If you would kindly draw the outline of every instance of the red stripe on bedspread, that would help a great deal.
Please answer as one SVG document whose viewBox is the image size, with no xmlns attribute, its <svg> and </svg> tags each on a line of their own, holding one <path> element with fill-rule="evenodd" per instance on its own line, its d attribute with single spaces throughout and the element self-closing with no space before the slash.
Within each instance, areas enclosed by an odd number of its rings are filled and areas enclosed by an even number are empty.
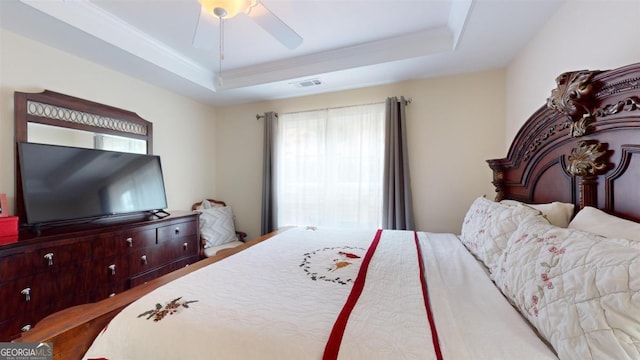
<svg viewBox="0 0 640 360">
<path fill-rule="evenodd" d="M 419 267 L 420 271 L 420 276 L 425 306 L 430 327 L 431 331 L 432 340 L 434 348 L 435 353 L 438 360 L 442 360 L 443 358 L 439 343 L 437 331 L 433 317 L 433 314 L 431 309 L 428 291 L 422 254 L 417 232 L 414 232 L 414 237 L 417 251 Z"/>
<path fill-rule="evenodd" d="M 323 357 L 323 360 L 337 359 L 340 347 L 348 319 L 360 296 L 363 290 L 366 278 L 366 275 L 370 261 L 379 243 L 382 232 L 379 228 L 362 262 L 351 292 L 333 327 L 326 345 Z"/>
</svg>

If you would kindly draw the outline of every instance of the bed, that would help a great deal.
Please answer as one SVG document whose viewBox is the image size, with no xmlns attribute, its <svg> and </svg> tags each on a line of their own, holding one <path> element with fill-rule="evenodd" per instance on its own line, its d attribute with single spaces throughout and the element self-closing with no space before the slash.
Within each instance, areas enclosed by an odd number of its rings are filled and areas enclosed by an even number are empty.
<svg viewBox="0 0 640 360">
<path fill-rule="evenodd" d="M 525 121 L 504 159 L 489 160 L 496 192 L 495 199 L 480 195 L 470 203 L 459 234 L 384 230 L 349 231 L 309 226 L 280 230 L 103 301 L 74 308 L 47 318 L 20 339 L 25 342 L 52 342 L 56 358 L 115 359 L 166 358 L 285 359 L 640 359 L 640 191 L 640 175 L 640 63 L 606 71 L 577 71 L 561 74 L 546 104 Z"/>
</svg>

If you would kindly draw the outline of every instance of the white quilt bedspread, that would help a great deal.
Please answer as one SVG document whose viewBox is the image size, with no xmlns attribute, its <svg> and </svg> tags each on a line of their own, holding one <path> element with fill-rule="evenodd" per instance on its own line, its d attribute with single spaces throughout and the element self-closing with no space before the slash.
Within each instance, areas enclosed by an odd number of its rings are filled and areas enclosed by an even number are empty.
<svg viewBox="0 0 640 360">
<path fill-rule="evenodd" d="M 96 339 L 84 358 L 131 359 L 321 359 L 334 324 L 349 297 L 366 253 L 375 236 L 376 231 L 349 231 L 319 228 L 297 228 L 285 232 L 242 252 L 187 275 L 150 293 L 123 310 Z M 366 282 L 345 327 L 338 355 L 342 359 L 437 359 L 430 328 L 436 329 L 443 359 L 556 359 L 554 355 L 498 291 L 481 267 L 453 234 L 417 233 L 427 279 L 427 287 L 435 324 L 431 328 L 424 303 L 414 232 L 384 230 L 367 269 Z"/>
</svg>

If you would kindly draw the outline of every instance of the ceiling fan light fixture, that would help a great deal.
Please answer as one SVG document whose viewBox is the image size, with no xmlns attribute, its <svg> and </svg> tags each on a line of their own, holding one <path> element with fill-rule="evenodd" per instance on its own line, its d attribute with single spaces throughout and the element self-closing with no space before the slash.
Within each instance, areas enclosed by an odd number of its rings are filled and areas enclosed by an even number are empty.
<svg viewBox="0 0 640 360">
<path fill-rule="evenodd" d="M 252 0 L 199 0 L 199 1 L 203 7 L 208 13 L 215 14 L 215 16 L 220 18 L 227 19 L 231 18 L 235 16 L 241 12 L 246 12 L 249 8 L 251 6 Z M 216 9 L 218 9 L 222 9 L 227 14 L 220 16 L 221 11 Z"/>
</svg>

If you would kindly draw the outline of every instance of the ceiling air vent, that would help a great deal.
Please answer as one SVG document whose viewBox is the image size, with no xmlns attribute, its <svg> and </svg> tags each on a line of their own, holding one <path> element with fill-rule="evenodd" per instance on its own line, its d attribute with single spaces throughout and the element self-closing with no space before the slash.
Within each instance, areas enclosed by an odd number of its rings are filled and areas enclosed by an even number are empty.
<svg viewBox="0 0 640 360">
<path fill-rule="evenodd" d="M 296 87 L 300 88 L 304 88 L 308 87 L 321 85 L 323 83 L 318 79 L 308 79 L 310 80 L 305 80 L 298 82 L 293 83 Z"/>
</svg>

